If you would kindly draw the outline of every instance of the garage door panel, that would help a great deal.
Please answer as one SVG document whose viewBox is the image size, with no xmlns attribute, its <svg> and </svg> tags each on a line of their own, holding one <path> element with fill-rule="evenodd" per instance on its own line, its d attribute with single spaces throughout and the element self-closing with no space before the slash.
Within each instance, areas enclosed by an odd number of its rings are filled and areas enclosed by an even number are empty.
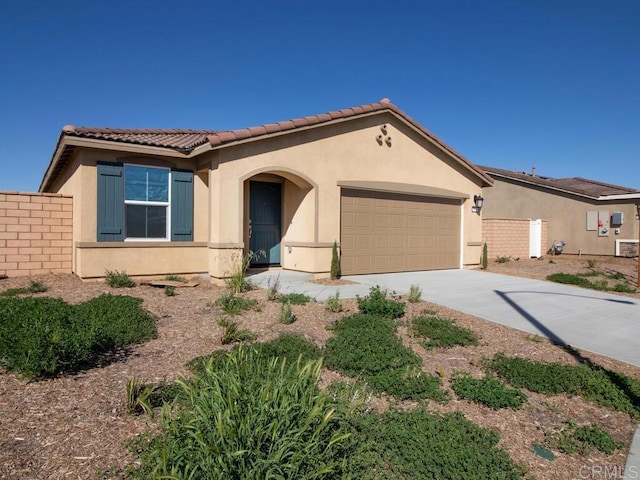
<svg viewBox="0 0 640 480">
<path fill-rule="evenodd" d="M 398 194 L 347 190 L 343 190 L 341 201 L 341 269 L 344 274 L 375 273 L 454 268 L 459 268 L 460 256 L 460 204 L 459 200 L 438 199 Z"/>
</svg>

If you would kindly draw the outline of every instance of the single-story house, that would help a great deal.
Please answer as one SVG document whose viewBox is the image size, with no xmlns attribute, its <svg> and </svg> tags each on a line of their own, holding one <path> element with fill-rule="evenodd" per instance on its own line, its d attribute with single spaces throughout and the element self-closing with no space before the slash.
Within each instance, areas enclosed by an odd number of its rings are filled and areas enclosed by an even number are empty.
<svg viewBox="0 0 640 480">
<path fill-rule="evenodd" d="M 546 250 L 551 250 L 554 244 L 564 243 L 563 253 L 574 254 L 636 256 L 638 249 L 638 225 L 636 204 L 640 204 L 640 190 L 600 182 L 577 177 L 567 178 L 554 178 L 537 175 L 534 171 L 530 173 L 510 171 L 491 167 L 481 166 L 484 172 L 493 177 L 494 185 L 483 192 L 484 200 L 483 215 L 485 222 L 494 219 L 541 219 L 547 222 L 547 241 Z"/>
<path fill-rule="evenodd" d="M 256 127 L 230 131 L 159 130 L 64 127 L 38 191 L 73 196 L 73 272 L 84 279 L 103 277 L 106 270 L 123 270 L 134 276 L 208 273 L 214 280 L 228 277 L 242 256 L 255 251 L 252 266 L 273 266 L 325 276 L 329 272 L 334 241 L 340 246 L 342 274 L 351 274 L 461 268 L 478 263 L 481 255 L 481 216 L 472 210 L 473 199 L 494 182 L 486 173 L 426 130 L 387 99 L 379 102 Z"/>
</svg>

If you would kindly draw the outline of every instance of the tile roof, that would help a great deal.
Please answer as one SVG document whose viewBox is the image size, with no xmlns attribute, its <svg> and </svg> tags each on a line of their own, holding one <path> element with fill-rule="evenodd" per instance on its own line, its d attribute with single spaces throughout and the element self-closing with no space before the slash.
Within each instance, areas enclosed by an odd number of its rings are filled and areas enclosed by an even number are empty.
<svg viewBox="0 0 640 480">
<path fill-rule="evenodd" d="M 128 129 L 77 127 L 70 125 L 63 127 L 58 143 L 60 146 L 65 136 L 101 140 L 122 143 L 167 148 L 188 155 L 197 148 L 208 143 L 214 148 L 244 140 L 253 139 L 303 128 L 317 126 L 333 121 L 386 111 L 392 112 L 411 125 L 427 138 L 482 179 L 488 186 L 494 182 L 485 172 L 432 134 L 386 98 L 378 102 L 284 121 L 236 130 L 191 130 L 169 129 Z M 65 148 L 59 159 L 62 165 L 53 157 L 39 190 L 46 189 L 60 171 L 70 154 L 69 148 Z"/>
<path fill-rule="evenodd" d="M 167 129 L 127 129 L 75 127 L 71 125 L 63 127 L 63 133 L 70 136 L 96 139 L 161 147 L 174 149 L 180 151 L 190 151 L 208 141 L 208 136 L 217 133 L 212 130 L 189 130 Z"/>
<path fill-rule="evenodd" d="M 609 184 L 579 177 L 561 178 L 555 178 L 533 175 L 526 172 L 519 172 L 484 166 L 478 166 L 492 177 L 502 177 L 543 187 L 550 188 L 589 197 L 596 199 L 604 196 L 617 195 L 640 194 L 640 190 L 633 189 L 627 187 Z"/>
</svg>

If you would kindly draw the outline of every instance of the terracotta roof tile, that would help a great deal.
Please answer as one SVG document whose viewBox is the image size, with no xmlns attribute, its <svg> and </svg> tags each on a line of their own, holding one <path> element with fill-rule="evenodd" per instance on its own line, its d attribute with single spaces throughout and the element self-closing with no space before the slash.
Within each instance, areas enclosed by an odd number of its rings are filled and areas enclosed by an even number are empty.
<svg viewBox="0 0 640 480">
<path fill-rule="evenodd" d="M 94 128 L 65 126 L 61 134 L 61 139 L 65 136 L 72 136 L 126 143 L 154 146 L 171 149 L 185 153 L 189 153 L 197 147 L 207 143 L 215 147 L 241 140 L 288 131 L 303 127 L 318 125 L 335 120 L 346 119 L 360 115 L 386 111 L 392 112 L 410 124 L 436 145 L 468 168 L 473 171 L 489 185 L 493 183 L 491 177 L 483 170 L 468 160 L 436 137 L 392 103 L 386 98 L 377 102 L 279 122 L 230 131 L 206 130 L 127 129 Z M 50 182 L 51 178 L 45 174 L 45 178 Z"/>
</svg>

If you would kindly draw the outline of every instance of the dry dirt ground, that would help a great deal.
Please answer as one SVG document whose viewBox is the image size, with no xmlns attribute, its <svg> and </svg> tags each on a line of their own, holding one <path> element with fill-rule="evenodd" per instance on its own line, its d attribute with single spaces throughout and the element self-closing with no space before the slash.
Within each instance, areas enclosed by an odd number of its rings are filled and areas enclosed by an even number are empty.
<svg viewBox="0 0 640 480">
<path fill-rule="evenodd" d="M 133 460 L 123 443 L 157 424 L 157 420 L 144 416 L 131 416 L 126 413 L 126 383 L 132 377 L 147 382 L 173 379 L 188 372 L 183 365 L 192 358 L 224 347 L 220 341 L 222 330 L 214 320 L 222 313 L 211 304 L 226 290 L 203 282 L 193 288 L 178 288 L 174 297 L 165 297 L 163 289 L 144 285 L 129 289 L 113 289 L 102 283 L 84 283 L 72 275 L 51 275 L 39 277 L 49 288 L 43 295 L 62 298 L 71 303 L 80 302 L 106 292 L 136 296 L 144 300 L 143 306 L 158 317 L 158 338 L 134 347 L 101 366 L 72 375 L 36 382 L 28 382 L 13 373 L 0 372 L 0 479 L 58 479 L 125 478 L 122 467 Z M 571 418 L 578 423 L 596 423 L 629 445 L 635 426 L 628 415 L 611 411 L 569 396 L 543 396 L 528 392 L 529 402 L 522 410 L 492 410 L 451 396 L 452 400 L 443 406 L 431 401 L 429 408 L 437 412 L 461 411 L 471 420 L 484 427 L 497 429 L 502 437 L 501 444 L 515 461 L 525 464 L 537 479 L 597 478 L 597 472 L 622 473 L 627 453 L 626 449 L 607 456 L 596 451 L 584 456 L 557 453 L 555 461 L 548 461 L 531 452 L 532 445 L 543 441 L 545 431 L 555 428 Z M 545 340 L 426 302 L 408 305 L 399 333 L 406 345 L 411 346 L 423 359 L 425 372 L 443 376 L 445 388 L 450 388 L 451 373 L 462 370 L 480 374 L 479 360 L 498 352 L 547 361 L 578 362 L 573 356 Z M 258 342 L 274 339 L 282 332 L 300 332 L 321 346 L 331 334 L 326 328 L 341 315 L 355 312 L 355 300 L 344 301 L 345 311 L 340 314 L 329 313 L 319 302 L 293 307 L 298 320 L 289 326 L 276 321 L 279 304 L 267 300 L 265 291 L 255 290 L 244 295 L 258 300 L 261 312 L 249 311 L 240 316 L 241 326 L 258 333 Z M 481 339 L 479 346 L 426 351 L 407 332 L 406 321 L 426 309 L 455 320 L 460 325 L 472 329 Z M 490 263 L 489 270 L 493 272 L 542 278 L 550 273 L 588 271 L 587 258 L 558 257 L 539 260 L 513 260 L 504 264 Z M 638 264 L 632 259 L 590 259 L 595 261 L 595 268 L 607 272 L 620 271 L 631 279 Z M 593 354 L 582 352 L 592 361 L 607 368 L 640 378 L 639 368 Z M 0 279 L 0 290 L 28 285 L 29 278 Z M 372 407 L 381 410 L 394 404 L 388 398 L 375 398 Z M 339 377 L 336 373 L 326 371 L 323 385 Z"/>
</svg>

